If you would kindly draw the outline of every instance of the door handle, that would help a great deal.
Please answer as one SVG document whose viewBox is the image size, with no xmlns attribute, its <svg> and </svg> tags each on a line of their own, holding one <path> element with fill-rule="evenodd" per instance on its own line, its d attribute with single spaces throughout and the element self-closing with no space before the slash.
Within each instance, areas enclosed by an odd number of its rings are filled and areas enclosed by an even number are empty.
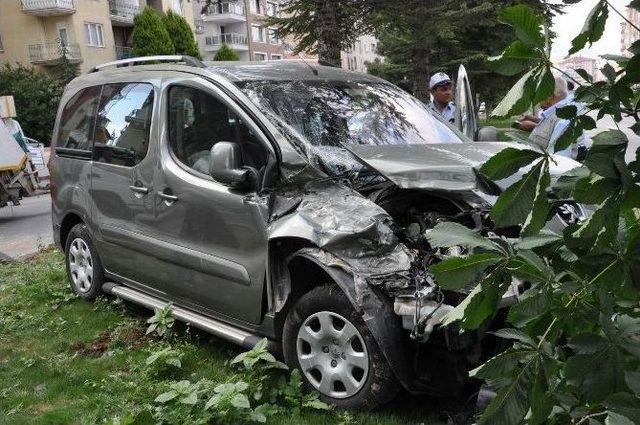
<svg viewBox="0 0 640 425">
<path fill-rule="evenodd" d="M 157 194 L 163 199 L 164 199 L 166 205 L 170 205 L 177 201 L 178 199 L 178 197 L 173 195 L 168 194 L 162 191 L 158 191 Z"/>
<path fill-rule="evenodd" d="M 132 185 L 134 186 L 129 186 L 129 188 L 134 194 L 137 198 L 141 198 L 144 195 L 148 194 L 149 190 L 147 187 L 137 186 Z"/>
</svg>

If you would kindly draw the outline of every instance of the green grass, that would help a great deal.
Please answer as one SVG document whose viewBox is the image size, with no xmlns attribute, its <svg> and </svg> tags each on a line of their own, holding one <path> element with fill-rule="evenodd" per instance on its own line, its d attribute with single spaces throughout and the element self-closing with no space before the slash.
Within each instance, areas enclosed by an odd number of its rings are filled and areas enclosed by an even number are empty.
<svg viewBox="0 0 640 425">
<path fill-rule="evenodd" d="M 89 424 L 109 422 L 113 418 L 156 408 L 155 397 L 165 391 L 169 382 L 185 379 L 195 382 L 203 377 L 220 384 L 239 373 L 227 362 L 242 351 L 236 346 L 206 334 L 191 331 L 181 324 L 167 340 L 145 335 L 147 317 L 130 313 L 121 302 L 112 298 L 99 298 L 95 303 L 87 303 L 75 297 L 68 285 L 62 255 L 59 251 L 47 251 L 26 262 L 0 264 L 0 424 Z M 375 413 L 304 410 L 297 416 L 292 413 L 271 417 L 268 423 L 283 424 L 400 424 L 415 423 L 436 424 L 448 408 L 451 416 L 459 415 L 460 406 L 454 401 L 432 399 L 401 394 L 395 402 Z M 143 364 L 150 353 L 167 343 L 183 352 L 182 368 L 171 372 L 159 372 L 151 370 Z"/>
</svg>

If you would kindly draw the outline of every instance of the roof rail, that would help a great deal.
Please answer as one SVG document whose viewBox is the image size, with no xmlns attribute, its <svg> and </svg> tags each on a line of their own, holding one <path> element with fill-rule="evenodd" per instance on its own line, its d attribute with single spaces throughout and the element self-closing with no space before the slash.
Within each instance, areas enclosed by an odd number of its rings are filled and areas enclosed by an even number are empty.
<svg viewBox="0 0 640 425">
<path fill-rule="evenodd" d="M 183 63 L 189 66 L 204 68 L 206 66 L 199 60 L 191 56 L 183 55 L 159 55 L 157 56 L 153 56 L 137 57 L 114 61 L 94 66 L 90 69 L 90 73 L 95 72 L 108 67 L 120 67 L 131 66 L 153 62 Z"/>
</svg>

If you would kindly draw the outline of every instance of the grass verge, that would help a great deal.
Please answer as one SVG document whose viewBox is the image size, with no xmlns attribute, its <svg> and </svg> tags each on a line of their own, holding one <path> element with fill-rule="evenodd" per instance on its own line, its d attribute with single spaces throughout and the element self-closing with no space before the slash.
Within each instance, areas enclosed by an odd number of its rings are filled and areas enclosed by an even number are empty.
<svg viewBox="0 0 640 425">
<path fill-rule="evenodd" d="M 192 382 L 205 379 L 215 384 L 228 383 L 238 379 L 238 369 L 229 363 L 242 349 L 212 336 L 175 325 L 176 330 L 163 338 L 145 335 L 147 315 L 134 314 L 119 300 L 103 297 L 90 304 L 75 297 L 68 285 L 62 253 L 51 249 L 23 263 L 0 263 L 0 424 L 75 424 L 128 423 L 125 419 L 144 411 L 155 412 L 164 409 L 163 417 L 167 423 L 196 423 L 196 418 L 182 415 L 181 406 L 161 405 L 153 401 L 178 381 L 185 380 Z M 404 395 L 380 412 L 365 413 L 300 409 L 285 409 L 268 418 L 268 423 L 285 424 L 420 424 L 463 423 L 467 420 L 456 401 L 437 400 Z M 146 364 L 150 355 L 159 353 L 163 349 L 170 349 L 180 354 L 180 368 L 160 368 Z M 452 418 L 443 422 L 441 418 Z"/>
</svg>

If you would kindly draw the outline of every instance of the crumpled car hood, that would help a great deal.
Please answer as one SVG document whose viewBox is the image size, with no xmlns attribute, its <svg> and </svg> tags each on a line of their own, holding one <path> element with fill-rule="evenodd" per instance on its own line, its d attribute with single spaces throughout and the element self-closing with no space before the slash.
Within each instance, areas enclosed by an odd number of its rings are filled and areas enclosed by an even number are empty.
<svg viewBox="0 0 640 425">
<path fill-rule="evenodd" d="M 482 190 L 478 184 L 475 170 L 479 169 L 483 163 L 502 150 L 509 147 L 521 149 L 528 148 L 523 144 L 500 142 L 475 142 L 473 143 L 417 145 L 395 145 L 373 146 L 367 145 L 349 146 L 349 150 L 368 165 L 376 170 L 401 188 L 412 189 L 427 189 L 451 192 L 477 192 Z M 555 155 L 556 164 L 551 163 L 550 171 L 552 179 L 580 165 L 575 160 Z M 525 167 L 509 178 L 496 182 L 503 190 L 519 179 L 531 167 Z"/>
</svg>

